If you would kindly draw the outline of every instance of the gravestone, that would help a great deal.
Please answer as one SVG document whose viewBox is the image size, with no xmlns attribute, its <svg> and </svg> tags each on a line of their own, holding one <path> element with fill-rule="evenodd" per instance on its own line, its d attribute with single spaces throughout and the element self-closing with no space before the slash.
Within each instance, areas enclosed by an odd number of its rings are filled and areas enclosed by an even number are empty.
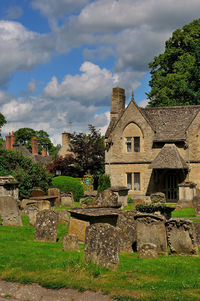
<svg viewBox="0 0 200 301">
<path fill-rule="evenodd" d="M 46 195 L 45 194 L 45 192 L 41 189 L 32 189 L 31 192 L 31 197 L 38 197 Z"/>
<path fill-rule="evenodd" d="M 57 238 L 57 232 L 58 220 L 58 216 L 56 212 L 52 210 L 43 210 L 38 213 L 36 218 L 35 235 L 35 240 L 42 241 L 56 242 Z"/>
<path fill-rule="evenodd" d="M 174 254 L 185 255 L 197 255 L 198 253 L 198 249 L 196 239 L 196 235 L 194 227 L 192 222 L 189 220 L 174 218 L 172 219 L 171 219 L 166 223 L 167 235 L 168 244 L 170 248 L 170 252 Z"/>
<path fill-rule="evenodd" d="M 93 199 L 92 204 L 93 205 L 99 207 L 113 208 L 117 208 L 121 207 L 122 204 L 118 202 L 118 197 L 114 192 L 109 189 L 106 189 L 106 190 L 99 192 L 95 198 Z"/>
<path fill-rule="evenodd" d="M 76 236 L 77 234 L 78 239 L 80 242 L 84 242 L 85 240 L 85 234 L 86 228 L 91 224 L 89 223 L 91 222 L 78 219 L 72 217 L 70 218 L 69 231 L 69 235 L 75 234 Z"/>
<path fill-rule="evenodd" d="M 194 223 L 193 223 L 196 234 L 196 237 L 197 245 L 200 246 L 200 222 L 196 222 Z"/>
<path fill-rule="evenodd" d="M 139 253 L 139 257 L 142 258 L 156 258 L 158 257 L 157 246 L 154 244 L 150 243 L 146 243 L 142 245 L 141 245 L 138 251 Z"/>
<path fill-rule="evenodd" d="M 17 202 L 15 198 L 10 196 L 0 196 L 0 214 L 2 221 L 2 225 L 5 226 L 22 226 L 22 224 L 18 206 L 17 207 Z"/>
<path fill-rule="evenodd" d="M 14 177 L 9 175 L 10 176 L 0 176 L 0 196 L 10 196 L 14 198 L 16 200 L 18 200 L 18 194 L 19 190 L 18 188 L 19 182 L 16 181 Z"/>
<path fill-rule="evenodd" d="M 120 248 L 120 240 L 119 238 L 121 230 L 118 228 L 108 224 L 97 223 L 87 227 L 86 229 L 85 246 L 85 258 L 86 260 L 113 270 L 117 269 L 119 264 Z"/>
<path fill-rule="evenodd" d="M 162 203 L 165 204 L 166 202 L 165 194 L 161 192 L 157 192 L 152 194 L 151 193 L 150 197 L 152 204 Z"/>
<path fill-rule="evenodd" d="M 36 222 L 36 218 L 39 211 L 39 208 L 34 204 L 30 204 L 26 206 L 25 206 L 24 210 L 24 214 L 28 216 L 30 225 L 33 226 L 35 226 Z"/>
<path fill-rule="evenodd" d="M 121 230 L 120 241 L 120 252 L 124 252 L 131 253 L 133 252 L 133 248 L 136 252 L 136 240 L 137 242 L 136 235 L 136 222 L 134 218 L 135 212 L 136 211 L 121 211 L 118 216 L 117 223 L 117 228 L 118 226 Z"/>
<path fill-rule="evenodd" d="M 167 245 L 167 241 L 165 225 L 166 219 L 162 216 L 153 214 L 145 213 L 137 213 L 135 216 L 136 224 L 137 246 L 137 250 L 141 249 L 142 245 L 151 243 L 156 245 L 158 254 L 163 254 L 167 255 L 168 253 Z"/>
<path fill-rule="evenodd" d="M 55 211 L 58 215 L 58 222 L 61 223 L 65 223 L 67 226 L 69 223 L 70 218 L 69 218 L 67 210 L 63 209 L 59 209 Z"/>
<path fill-rule="evenodd" d="M 200 197 L 199 196 L 195 196 L 192 201 L 192 204 L 195 211 L 195 215 L 198 216 L 200 216 Z"/>
<path fill-rule="evenodd" d="M 61 197 L 61 205 L 64 206 L 74 206 L 74 202 L 73 193 L 69 192 L 67 193 L 65 193 L 65 195 Z"/>
<path fill-rule="evenodd" d="M 78 237 L 75 235 L 65 235 L 63 238 L 62 244 L 63 242 L 63 247 L 64 251 L 76 251 L 80 252 Z"/>
<path fill-rule="evenodd" d="M 51 196 L 56 196 L 55 203 L 54 201 L 54 206 L 60 206 L 61 200 L 60 194 L 60 190 L 57 188 L 51 188 L 49 189 L 48 190 L 48 195 Z"/>
</svg>

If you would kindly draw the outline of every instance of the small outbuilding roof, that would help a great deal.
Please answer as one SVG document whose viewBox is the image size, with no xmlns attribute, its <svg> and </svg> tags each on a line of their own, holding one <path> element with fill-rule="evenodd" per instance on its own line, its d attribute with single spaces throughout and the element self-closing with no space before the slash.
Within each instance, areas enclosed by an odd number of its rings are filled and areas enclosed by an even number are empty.
<svg viewBox="0 0 200 301">
<path fill-rule="evenodd" d="M 154 169 L 187 169 L 188 167 L 186 163 L 180 154 L 178 150 L 175 145 L 176 144 L 165 144 L 159 153 L 156 157 L 152 162 L 149 167 L 149 168 Z"/>
</svg>

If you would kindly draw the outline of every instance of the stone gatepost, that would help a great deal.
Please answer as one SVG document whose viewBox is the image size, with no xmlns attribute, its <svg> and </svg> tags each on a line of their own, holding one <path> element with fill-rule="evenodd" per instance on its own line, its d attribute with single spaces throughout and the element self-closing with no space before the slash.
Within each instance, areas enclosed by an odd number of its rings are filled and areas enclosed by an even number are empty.
<svg viewBox="0 0 200 301">
<path fill-rule="evenodd" d="M 196 233 L 192 222 L 189 220 L 174 218 L 166 222 L 167 236 L 168 244 L 170 248 L 170 252 L 174 254 L 183 255 L 199 255 L 196 238 Z"/>
<path fill-rule="evenodd" d="M 86 229 L 85 246 L 85 258 L 87 261 L 91 261 L 97 264 L 113 270 L 117 269 L 119 264 L 120 250 L 120 240 L 119 238 L 121 230 L 118 228 L 108 224 L 97 223 L 87 227 Z"/>
<path fill-rule="evenodd" d="M 57 213 L 55 211 L 51 210 L 43 210 L 38 213 L 36 218 L 35 235 L 35 240 L 49 242 L 56 242 L 57 238 L 58 217 Z"/>
<path fill-rule="evenodd" d="M 184 182 L 180 184 L 179 185 L 179 199 L 178 204 L 185 208 L 186 207 L 192 207 L 192 201 L 194 197 L 195 197 L 197 193 L 196 192 L 196 184 L 192 182 Z"/>
<path fill-rule="evenodd" d="M 167 243 L 167 239 L 165 225 L 166 219 L 162 216 L 155 215 L 153 214 L 143 213 L 139 213 L 135 215 L 136 224 L 137 242 L 137 249 L 140 253 L 140 249 L 142 249 L 144 244 L 153 244 L 156 246 L 156 250 L 158 254 L 161 254 L 168 255 Z"/>
</svg>

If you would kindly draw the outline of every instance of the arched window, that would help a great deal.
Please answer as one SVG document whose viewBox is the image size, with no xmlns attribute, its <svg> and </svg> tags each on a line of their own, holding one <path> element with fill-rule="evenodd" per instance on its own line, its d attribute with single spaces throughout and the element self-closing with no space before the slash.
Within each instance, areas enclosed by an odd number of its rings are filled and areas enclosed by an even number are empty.
<svg viewBox="0 0 200 301">
<path fill-rule="evenodd" d="M 123 136 L 125 143 L 125 152 L 130 153 L 137 153 L 143 151 L 143 137 L 142 132 L 138 125 L 137 125 L 134 123 L 129 123 L 124 130 L 123 135 Z"/>
</svg>

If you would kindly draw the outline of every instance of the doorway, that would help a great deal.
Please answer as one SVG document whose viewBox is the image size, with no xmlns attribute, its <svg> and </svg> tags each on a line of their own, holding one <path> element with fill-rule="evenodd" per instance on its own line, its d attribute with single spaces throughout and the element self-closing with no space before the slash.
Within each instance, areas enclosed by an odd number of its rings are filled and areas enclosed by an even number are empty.
<svg viewBox="0 0 200 301">
<path fill-rule="evenodd" d="M 164 183 L 163 192 L 165 193 L 166 199 L 169 202 L 177 202 L 178 198 L 178 177 L 176 173 L 174 172 L 167 172 L 164 177 Z"/>
</svg>

